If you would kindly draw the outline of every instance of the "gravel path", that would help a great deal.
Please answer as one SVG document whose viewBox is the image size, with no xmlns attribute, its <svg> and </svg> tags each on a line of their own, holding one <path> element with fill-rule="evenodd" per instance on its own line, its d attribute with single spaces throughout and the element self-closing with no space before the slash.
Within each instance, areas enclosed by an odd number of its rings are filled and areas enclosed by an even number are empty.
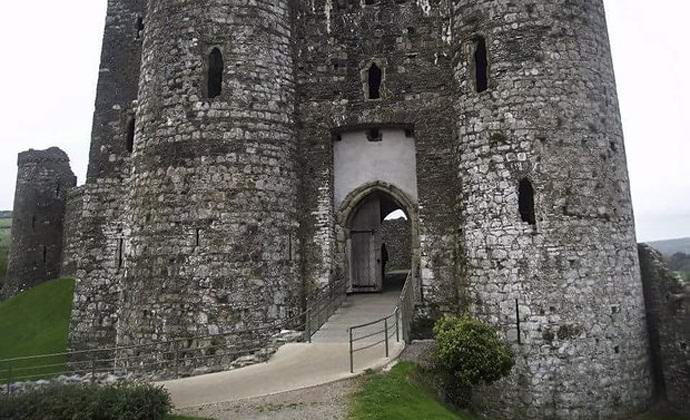
<svg viewBox="0 0 690 420">
<path fill-rule="evenodd" d="M 359 377 L 304 389 L 244 400 L 206 405 L 199 407 L 180 410 L 180 414 L 217 420 L 345 420 L 348 415 L 351 398 L 363 379 Z M 434 346 L 433 342 L 417 342 L 407 346 L 399 360 L 425 363 L 430 350 Z"/>
<path fill-rule="evenodd" d="M 356 389 L 360 379 L 355 378 L 311 388 L 245 400 L 214 404 L 182 410 L 179 414 L 219 420 L 345 420 L 348 414 L 351 395 Z"/>
</svg>

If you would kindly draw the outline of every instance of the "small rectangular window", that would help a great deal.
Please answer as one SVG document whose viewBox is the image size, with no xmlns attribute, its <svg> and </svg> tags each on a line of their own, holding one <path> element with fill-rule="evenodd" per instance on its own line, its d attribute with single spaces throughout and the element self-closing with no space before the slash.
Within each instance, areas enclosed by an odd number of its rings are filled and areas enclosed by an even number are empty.
<svg viewBox="0 0 690 420">
<path fill-rule="evenodd" d="M 372 100 L 381 98 L 380 90 L 383 76 L 382 71 L 376 64 L 377 63 L 372 63 L 368 71 L 368 99 Z"/>
<path fill-rule="evenodd" d="M 474 70 L 476 91 L 479 93 L 486 91 L 488 88 L 488 55 L 485 38 L 480 36 L 477 36 L 474 41 Z"/>
<path fill-rule="evenodd" d="M 144 20 L 142 16 L 137 16 L 136 22 L 135 25 L 135 39 L 138 40 L 142 38 L 144 29 Z"/>
<path fill-rule="evenodd" d="M 134 145 L 136 126 L 136 120 L 133 116 L 128 119 L 127 127 L 126 140 L 126 149 L 128 153 L 132 153 L 134 149 Z"/>
<path fill-rule="evenodd" d="M 207 94 L 208 98 L 211 99 L 218 97 L 222 91 L 224 64 L 223 56 L 219 48 L 213 48 L 208 57 Z"/>
<path fill-rule="evenodd" d="M 376 129 L 369 129 L 367 133 L 367 137 L 368 141 L 373 142 L 381 142 L 382 140 L 382 135 L 380 129 L 374 128 Z"/>
<path fill-rule="evenodd" d="M 535 205 L 534 200 L 535 192 L 532 183 L 527 179 L 522 179 L 520 182 L 518 191 L 519 199 L 519 211 L 522 221 L 531 225 L 536 225 Z"/>
</svg>

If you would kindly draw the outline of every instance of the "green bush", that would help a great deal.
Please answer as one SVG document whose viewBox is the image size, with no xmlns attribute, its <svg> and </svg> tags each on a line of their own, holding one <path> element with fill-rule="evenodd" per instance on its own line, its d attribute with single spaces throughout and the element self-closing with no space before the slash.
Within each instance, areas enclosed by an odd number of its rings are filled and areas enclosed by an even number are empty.
<svg viewBox="0 0 690 420">
<path fill-rule="evenodd" d="M 470 404 L 472 387 L 482 384 L 491 384 L 508 375 L 514 364 L 513 355 L 509 346 L 500 339 L 496 329 L 477 320 L 467 317 L 446 316 L 435 323 L 434 334 L 437 346 L 435 357 L 436 369 L 439 374 L 444 388 L 449 397 L 457 404 L 464 407 Z"/>
<path fill-rule="evenodd" d="M 170 396 L 164 388 L 146 384 L 127 383 L 102 387 L 89 385 L 59 385 L 51 386 L 13 396 L 0 396 L 0 419 L 57 420 L 61 419 L 80 420 L 156 420 L 163 419 L 168 415 L 172 408 Z"/>
</svg>

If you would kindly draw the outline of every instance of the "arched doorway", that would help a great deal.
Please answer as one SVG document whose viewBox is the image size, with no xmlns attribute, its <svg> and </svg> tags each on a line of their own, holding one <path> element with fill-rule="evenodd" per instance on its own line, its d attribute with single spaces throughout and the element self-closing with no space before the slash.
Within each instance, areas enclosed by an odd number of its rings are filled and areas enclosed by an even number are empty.
<svg viewBox="0 0 690 420">
<path fill-rule="evenodd" d="M 416 273 L 419 259 L 419 250 L 417 230 L 416 206 L 405 193 L 391 185 L 381 182 L 375 182 L 362 187 L 350 194 L 344 201 L 338 216 L 338 237 L 339 259 L 343 275 L 348 279 L 349 291 L 357 293 L 379 292 L 402 287 L 408 272 Z"/>
</svg>

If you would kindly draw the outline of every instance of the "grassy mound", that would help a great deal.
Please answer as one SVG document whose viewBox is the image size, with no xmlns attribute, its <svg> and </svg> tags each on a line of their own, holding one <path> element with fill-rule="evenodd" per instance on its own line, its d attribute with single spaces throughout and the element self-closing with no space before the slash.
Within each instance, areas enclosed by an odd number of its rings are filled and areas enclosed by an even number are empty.
<svg viewBox="0 0 690 420">
<path fill-rule="evenodd" d="M 60 279 L 42 284 L 0 304 L 0 359 L 44 354 L 65 352 L 67 348 L 68 329 L 73 297 L 74 283 L 73 279 Z M 60 364 L 65 362 L 64 357 L 47 360 L 41 360 L 34 363 L 42 364 L 54 364 L 58 365 L 51 368 L 37 371 L 21 371 L 15 372 L 15 376 L 32 375 L 62 371 Z M 8 365 L 0 366 L 0 378 L 6 378 Z M 12 367 L 16 369 L 27 366 L 23 363 Z"/>
<path fill-rule="evenodd" d="M 350 420 L 417 420 L 421 419 L 430 420 L 474 420 L 474 417 L 466 413 L 452 411 L 437 399 L 434 392 L 417 380 L 417 366 L 412 363 L 399 363 L 390 372 L 383 374 L 373 374 L 366 377 L 363 384 L 354 396 L 350 416 Z"/>
</svg>

